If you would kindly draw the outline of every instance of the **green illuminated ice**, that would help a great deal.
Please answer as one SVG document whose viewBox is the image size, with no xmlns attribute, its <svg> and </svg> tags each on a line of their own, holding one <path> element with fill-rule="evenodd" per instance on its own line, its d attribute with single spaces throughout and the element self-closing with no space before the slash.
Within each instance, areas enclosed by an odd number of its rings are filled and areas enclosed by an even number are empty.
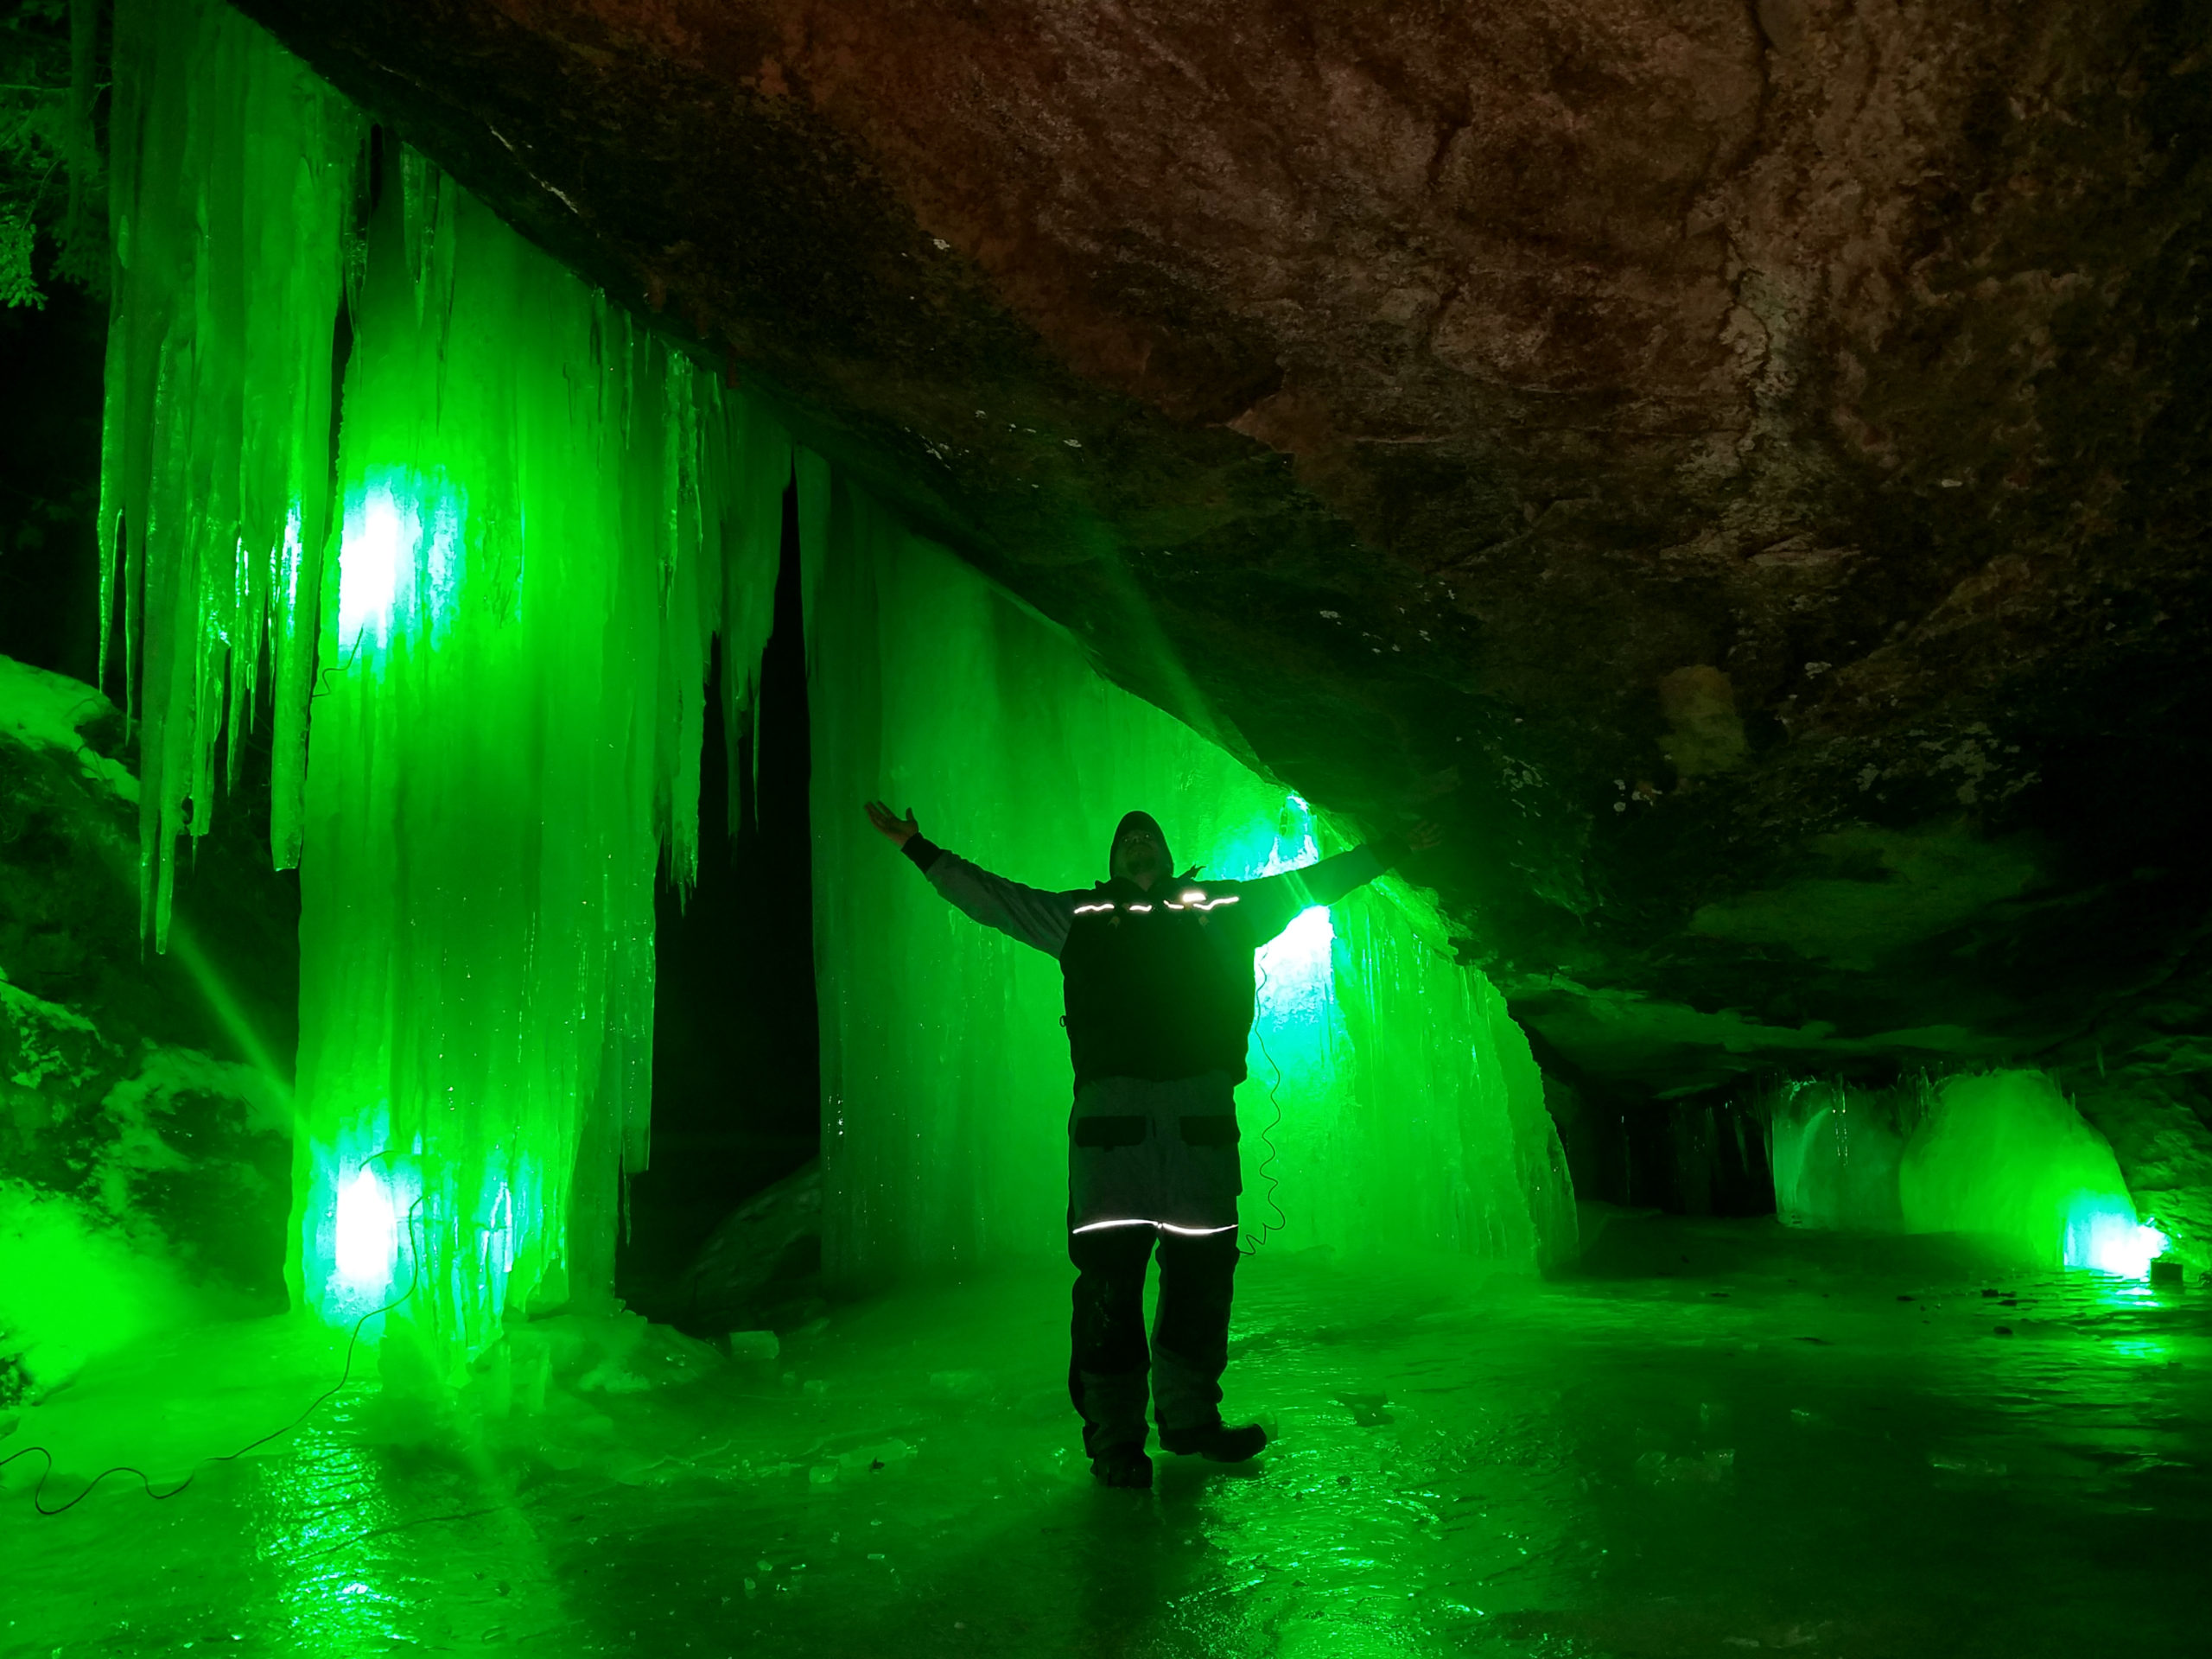
<svg viewBox="0 0 2212 1659">
<path fill-rule="evenodd" d="M 6 1652 L 909 1654 L 1428 1655 L 1783 1651 L 1922 1655 L 2193 1651 L 2202 1640 L 2201 1535 L 2172 1521 L 2212 1508 L 2211 1319 L 2201 1299 L 2055 1269 L 2139 1263 L 2150 1245 L 2107 1148 L 2042 1073 L 2004 1071 L 1878 1096 L 1830 1084 L 1788 1090 L 1772 1126 L 1783 1218 L 1806 1226 L 1996 1234 L 2041 1259 L 1999 1300 L 1946 1237 L 1861 1241 L 1756 1221 L 1612 1217 L 1577 1273 L 1535 1277 L 1577 1247 L 1571 1194 L 1529 1046 L 1487 980 L 1452 963 L 1421 890 L 1397 878 L 1301 917 L 1268 950 L 1243 1115 L 1247 1184 L 1236 1388 L 1283 1431 L 1262 1459 L 1234 1473 L 1176 1459 L 1147 1495 L 1098 1489 L 1075 1451 L 1061 1380 L 1066 1052 L 1053 965 L 957 915 L 863 821 L 865 798 L 913 806 L 932 837 L 1019 880 L 1067 887 L 1095 880 L 1122 812 L 1156 813 L 1185 862 L 1232 878 L 1284 868 L 1356 838 L 1284 785 L 1096 673 L 1077 642 L 928 543 L 397 144 L 371 162 L 362 118 L 214 0 L 118 0 L 115 94 L 117 295 L 104 485 L 124 655 L 143 672 L 144 908 L 162 939 L 181 836 L 203 833 L 250 718 L 276 734 L 275 848 L 303 883 L 302 1020 L 293 1116 L 292 1318 L 192 1324 L 189 1287 L 22 1183 L 0 1183 L 0 1322 L 59 1387 L 0 1415 L 0 1584 Z M 829 1262 L 851 1298 L 798 1329 L 718 1349 L 607 1306 L 620 1179 L 648 1157 L 655 870 L 694 868 L 705 662 L 718 639 L 732 730 L 747 715 L 795 472 L 806 594 Z M 121 1463 L 190 1492 L 152 1504 L 113 1477 L 60 1522 L 25 1501 L 67 1502 Z M 56 1030 L 84 1016 L 17 995 L 0 973 L 0 1016 Z M 345 1326 L 388 1303 L 380 1365 L 352 1350 Z M 467 1386 L 433 1412 L 387 1385 L 407 1375 Z M 37 741 L 74 755 L 74 727 L 45 718 Z"/>
<path fill-rule="evenodd" d="M 1796 1226 L 1974 1234 L 2040 1265 L 2082 1267 L 2139 1277 L 2168 1242 L 2154 1226 L 2141 1224 L 2112 1150 L 2043 1071 L 2010 1069 L 1879 1092 L 1828 1084 L 1789 1087 L 1774 1107 L 1772 1147 L 1777 1209 L 1785 1223 Z"/>
<path fill-rule="evenodd" d="M 225 6 L 126 3 L 118 21 L 118 175 L 113 206 L 119 265 L 105 476 L 124 594 L 147 593 L 124 633 L 143 664 L 145 863 L 150 925 L 163 937 L 176 836 L 207 827 L 220 749 L 264 698 L 277 735 L 276 858 L 302 868 L 302 954 L 292 1281 L 295 1297 L 334 1319 L 353 1319 L 412 1287 L 404 1314 L 447 1368 L 492 1340 L 506 1310 L 607 1294 L 620 1173 L 647 1157 L 654 871 L 664 854 L 686 875 L 693 863 L 706 652 L 717 631 L 733 663 L 755 662 L 767 627 L 788 444 L 779 433 L 518 237 L 416 155 L 391 143 L 372 159 L 360 118 Z M 351 329 L 334 458 L 328 369 L 339 306 Z"/>
<path fill-rule="evenodd" d="M 611 1281 L 619 1171 L 643 1167 L 648 1154 L 654 879 L 664 849 L 685 874 L 696 861 L 698 759 L 707 649 L 735 579 L 734 635 L 766 617 L 788 450 L 781 439 L 410 153 L 371 219 L 337 461 L 343 505 L 334 584 L 323 607 L 303 810 L 299 1294 L 333 1317 L 353 1317 L 405 1288 L 419 1255 L 424 1274 L 401 1317 L 477 1351 L 506 1311 L 603 1298 Z"/>
<path fill-rule="evenodd" d="M 258 707 L 276 732 L 275 857 L 301 868 L 302 966 L 291 1287 L 301 1304 L 346 1322 L 393 1303 L 437 1376 L 457 1376 L 513 1312 L 602 1303 L 609 1294 L 620 1177 L 647 1159 L 654 872 L 695 868 L 702 682 L 717 634 L 736 728 L 768 629 L 785 484 L 798 462 L 813 693 L 817 904 L 830 1266 L 846 1281 L 1058 1248 L 1070 1078 L 1052 969 L 963 925 L 865 830 L 858 804 L 878 791 L 912 799 L 951 845 L 1012 872 L 1077 885 L 1098 873 L 1108 829 L 1132 804 L 1158 812 L 1188 856 L 1235 876 L 1313 856 L 1334 833 L 1300 803 L 1178 721 L 1101 680 L 1071 639 L 901 526 L 754 408 L 637 327 L 408 149 L 369 137 L 359 117 L 225 7 L 125 0 L 118 24 L 118 286 L 105 488 L 127 613 L 123 640 L 143 673 L 147 914 L 163 937 L 178 837 L 206 830 L 224 756 Z M 1416 1249 L 1529 1271 L 1572 1249 L 1571 1196 L 1529 1048 L 1488 983 L 1440 957 L 1415 895 L 1396 886 L 1303 918 L 1261 959 L 1268 980 L 1244 1116 L 1279 1154 L 1253 1178 L 1248 1227 L 1348 1250 Z M 349 346 L 340 384 L 327 379 L 341 306 Z"/>
<path fill-rule="evenodd" d="M 1072 1089 L 1056 965 L 951 911 L 868 825 L 859 804 L 879 795 L 916 810 L 931 837 L 1015 880 L 1061 889 L 1103 880 L 1111 828 L 1132 807 L 1160 817 L 1179 864 L 1237 879 L 1309 861 L 1338 841 L 1306 806 L 1168 715 L 1100 679 L 1075 641 L 842 486 L 830 501 L 811 607 L 817 966 L 821 989 L 828 1261 L 848 1279 L 1062 1249 L 1065 1224 L 1066 1120 Z M 1395 878 L 1328 911 L 1311 910 L 1260 955 L 1261 1008 L 1238 1112 L 1245 1128 L 1246 1235 L 1280 1226 L 1286 1249 L 1325 1244 L 1343 1252 L 1433 1252 L 1529 1272 L 1572 1251 L 1575 1225 L 1567 1173 L 1528 1043 L 1485 979 L 1443 958 L 1416 927 L 1417 899 Z"/>
</svg>

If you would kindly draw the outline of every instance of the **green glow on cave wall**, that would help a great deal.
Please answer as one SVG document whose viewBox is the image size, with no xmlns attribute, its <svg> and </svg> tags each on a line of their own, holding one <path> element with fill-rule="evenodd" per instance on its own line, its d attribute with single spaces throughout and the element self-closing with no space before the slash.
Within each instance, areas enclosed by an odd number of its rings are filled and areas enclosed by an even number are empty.
<svg viewBox="0 0 2212 1659">
<path fill-rule="evenodd" d="M 206 831 L 251 721 L 274 733 L 272 858 L 301 869 L 302 963 L 289 1283 L 296 1302 L 332 1321 L 409 1329 L 448 1378 L 496 1338 L 507 1313 L 609 1298 L 620 1178 L 649 1157 L 653 893 L 660 859 L 683 881 L 695 871 L 707 661 L 719 638 L 729 731 L 747 718 L 772 613 L 785 483 L 797 476 L 809 672 L 828 1265 L 849 1286 L 1061 1249 L 1068 1068 L 1054 965 L 958 917 L 868 829 L 858 804 L 876 794 L 917 807 L 933 837 L 1014 878 L 1065 887 L 1096 879 L 1111 825 L 1132 806 L 1160 816 L 1185 864 L 1230 878 L 1286 869 L 1346 842 L 1326 817 L 1184 721 L 1105 682 L 1077 641 L 906 526 L 781 429 L 521 238 L 418 154 L 372 137 L 362 118 L 226 7 L 123 0 L 118 20 L 114 226 L 118 264 L 103 481 L 108 584 L 143 721 L 142 888 L 148 931 L 165 946 L 179 843 Z M 1573 1251 L 1573 1200 L 1534 1058 L 1495 988 L 1436 949 L 1446 931 L 1418 891 L 1393 878 L 1300 918 L 1259 956 L 1260 1011 L 1239 1107 L 1246 1135 L 1245 1233 L 1344 1253 L 1421 1253 L 1529 1272 Z M 2026 1073 L 1946 1083 L 1912 1147 L 1899 1135 L 1877 1179 L 1789 1160 L 1785 1207 L 1878 1204 L 1885 1226 L 2007 1234 L 2054 1261 L 2136 1273 L 2164 1244 L 2069 1107 Z M 1189 675 L 1164 661 L 1156 677 L 1205 725 Z"/>
<path fill-rule="evenodd" d="M 372 143 L 361 117 L 226 7 L 124 0 L 117 35 L 116 249 L 104 512 L 143 728 L 143 887 L 149 931 L 165 945 L 177 842 L 206 831 L 246 723 L 264 717 L 276 737 L 272 856 L 302 870 L 302 976 L 292 1286 L 302 1303 L 346 1321 L 409 1292 L 402 1317 L 452 1363 L 490 1342 L 506 1311 L 607 1295 L 620 1174 L 648 1157 L 653 876 L 660 857 L 684 880 L 695 868 L 704 671 L 719 634 L 731 730 L 746 716 L 769 622 L 785 481 L 798 473 L 812 711 L 817 975 L 822 990 L 829 1261 L 849 1281 L 1058 1248 L 1066 1066 L 1052 965 L 962 921 L 872 836 L 854 806 L 876 792 L 919 806 L 933 835 L 995 868 L 1060 886 L 1096 875 L 1107 829 L 1132 805 L 1160 814 L 1186 861 L 1227 877 L 1283 869 L 1342 841 L 1325 820 L 1183 722 L 1104 682 L 1077 645 L 793 446 L 772 418 L 644 332 L 410 150 Z M 1346 1250 L 1427 1250 L 1529 1269 L 1573 1249 L 1572 1198 L 1529 1049 L 1488 982 L 1444 960 L 1419 893 L 1394 880 L 1301 918 L 1260 957 L 1261 1011 L 1240 1109 L 1252 1138 L 1246 1231 Z M 2032 1088 L 1958 1083 L 1877 1185 L 1896 1225 L 2012 1233 L 2068 1262 L 2135 1269 L 2158 1245 L 2108 1168 Z M 339 385 L 327 368 L 341 315 L 351 342 Z"/>
<path fill-rule="evenodd" d="M 360 118 L 225 7 L 125 3 L 118 20 L 118 131 L 137 135 L 113 199 L 119 262 L 105 484 L 127 658 L 143 669 L 144 889 L 149 929 L 164 941 L 179 838 L 204 832 L 245 723 L 266 717 L 276 734 L 275 860 L 301 868 L 302 959 L 290 1281 L 296 1300 L 332 1320 L 410 1329 L 448 1377 L 494 1339 L 507 1313 L 609 1296 L 620 1174 L 648 1157 L 654 872 L 696 868 L 699 750 L 709 643 L 721 637 L 731 730 L 746 714 L 771 614 L 785 481 L 798 471 L 813 716 L 817 964 L 823 995 L 830 1263 L 848 1281 L 1059 1248 L 1068 1071 L 1054 969 L 962 921 L 868 830 L 857 803 L 878 791 L 915 798 L 948 842 L 1008 871 L 1076 885 L 1096 875 L 1112 822 L 1140 803 L 1169 823 L 1188 861 L 1236 876 L 1302 862 L 1337 839 L 1308 807 L 1183 724 L 1101 679 L 1076 644 L 793 447 L 772 419 L 645 333 L 410 150 L 372 142 Z M 1393 883 L 1303 917 L 1262 956 L 1262 1014 L 1242 1110 L 1255 1133 L 1248 1230 L 1352 1249 L 1438 1249 L 1525 1271 L 1572 1249 L 1572 1198 L 1529 1049 L 1485 981 L 1441 959 L 1416 895 Z M 326 372 L 341 306 L 351 339 L 340 385 Z"/>
</svg>

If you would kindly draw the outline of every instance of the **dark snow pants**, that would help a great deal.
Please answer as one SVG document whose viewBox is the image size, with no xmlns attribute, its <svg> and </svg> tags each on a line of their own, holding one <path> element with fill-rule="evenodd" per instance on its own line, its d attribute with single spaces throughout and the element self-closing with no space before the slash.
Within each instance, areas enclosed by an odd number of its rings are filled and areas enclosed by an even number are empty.
<svg viewBox="0 0 2212 1659">
<path fill-rule="evenodd" d="M 1069 1252 L 1078 1275 L 1074 1287 L 1071 1394 L 1084 1421 L 1085 1453 L 1095 1458 L 1111 1449 L 1141 1449 L 1147 1438 L 1146 1411 L 1148 1393 L 1162 1433 L 1185 1433 L 1217 1425 L 1238 1248 L 1235 1230 L 1190 1236 L 1142 1224 L 1071 1232 Z M 1156 1245 L 1160 1264 L 1160 1286 L 1149 1350 L 1142 1321 L 1145 1276 Z"/>
</svg>

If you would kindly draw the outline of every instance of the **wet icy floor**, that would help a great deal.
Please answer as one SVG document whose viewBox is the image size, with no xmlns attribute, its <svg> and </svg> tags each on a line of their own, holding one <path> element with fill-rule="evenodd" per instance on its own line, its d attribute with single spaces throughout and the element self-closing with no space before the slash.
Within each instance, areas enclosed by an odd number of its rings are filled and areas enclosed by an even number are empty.
<svg viewBox="0 0 2212 1659">
<path fill-rule="evenodd" d="M 1581 1275 L 1549 1285 L 1466 1285 L 1264 1254 L 1242 1268 L 1230 1407 L 1273 1416 L 1281 1441 L 1242 1471 L 1163 1458 L 1151 1494 L 1096 1490 L 1075 1449 L 1063 1386 L 1065 1273 L 1022 1274 L 840 1310 L 771 1364 L 722 1364 L 699 1381 L 636 1393 L 556 1389 L 543 1414 L 482 1424 L 433 1421 L 358 1384 L 267 1452 L 212 1469 L 168 1503 L 112 1485 L 60 1518 L 35 1516 L 16 1464 L 0 1505 L 0 1654 L 365 1654 L 399 1650 L 671 1655 L 1719 1656 L 1783 1649 L 1827 1656 L 2204 1653 L 2212 1518 L 2212 1295 L 2075 1275 L 1992 1275 L 1941 1244 L 1784 1236 L 1770 1223 L 1618 1221 Z"/>
</svg>

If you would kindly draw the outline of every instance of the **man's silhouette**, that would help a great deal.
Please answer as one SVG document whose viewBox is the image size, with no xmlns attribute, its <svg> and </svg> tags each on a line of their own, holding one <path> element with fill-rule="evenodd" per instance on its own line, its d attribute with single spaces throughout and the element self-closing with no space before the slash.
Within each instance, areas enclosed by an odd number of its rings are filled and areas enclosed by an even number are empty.
<svg viewBox="0 0 2212 1659">
<path fill-rule="evenodd" d="M 1090 889 L 1049 893 L 987 872 L 923 837 L 912 811 L 900 820 L 879 801 L 866 809 L 874 827 L 900 847 L 942 895 L 969 917 L 1053 957 L 1062 966 L 1076 1095 L 1070 1122 L 1069 1252 L 1077 1268 L 1070 1385 L 1095 1475 L 1108 1485 L 1148 1486 L 1147 1391 L 1165 1450 L 1231 1463 L 1249 1459 L 1267 1442 L 1259 1426 L 1226 1427 L 1218 1412 L 1237 1248 L 1238 1134 L 1234 1103 L 1255 1007 L 1253 955 L 1308 906 L 1329 904 L 1386 870 L 1397 853 L 1434 846 L 1440 832 L 1423 823 L 1395 849 L 1369 845 L 1287 873 L 1247 881 L 1202 881 L 1174 874 L 1165 836 L 1150 815 L 1132 811 L 1121 821 L 1109 846 L 1109 880 Z M 1160 1292 L 1149 1350 L 1141 1319 L 1145 1272 L 1156 1247 L 1160 1264 Z"/>
</svg>

